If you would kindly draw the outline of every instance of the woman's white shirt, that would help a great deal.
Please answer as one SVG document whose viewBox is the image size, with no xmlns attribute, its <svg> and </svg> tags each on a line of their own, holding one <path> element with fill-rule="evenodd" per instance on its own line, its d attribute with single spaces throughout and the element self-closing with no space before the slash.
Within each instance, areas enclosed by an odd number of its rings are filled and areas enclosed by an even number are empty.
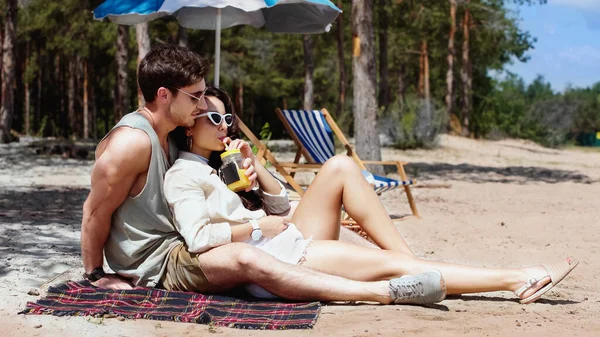
<svg viewBox="0 0 600 337">
<path fill-rule="evenodd" d="M 220 179 L 215 170 L 194 154 L 185 151 L 181 151 L 178 159 L 165 175 L 164 193 L 172 213 L 175 226 L 183 238 L 190 252 L 201 253 L 211 248 L 231 242 L 231 226 L 242 224 L 251 219 L 257 220 L 267 215 L 264 210 L 250 211 L 244 207 L 239 196 L 230 190 Z M 290 206 L 286 190 L 281 185 L 281 193 L 277 195 L 269 194 L 261 190 L 264 202 L 264 209 L 270 214 L 280 214 L 289 210 Z"/>
</svg>

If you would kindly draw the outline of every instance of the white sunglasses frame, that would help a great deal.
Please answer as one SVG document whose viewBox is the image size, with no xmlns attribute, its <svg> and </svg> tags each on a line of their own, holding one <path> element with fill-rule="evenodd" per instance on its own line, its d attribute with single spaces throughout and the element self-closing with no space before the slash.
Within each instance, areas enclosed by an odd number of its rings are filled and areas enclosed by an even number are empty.
<svg viewBox="0 0 600 337">
<path fill-rule="evenodd" d="M 233 123 L 233 119 L 234 117 L 232 113 L 220 114 L 219 112 L 213 111 L 208 111 L 206 112 L 201 114 L 196 117 L 197 118 L 207 116 L 211 123 L 217 126 L 221 125 L 224 121 L 229 128 Z M 212 118 L 211 116 L 216 114 L 219 115 L 221 119 L 221 122 L 217 124 Z M 226 120 L 226 116 L 231 116 L 231 123 L 227 123 Z"/>
</svg>

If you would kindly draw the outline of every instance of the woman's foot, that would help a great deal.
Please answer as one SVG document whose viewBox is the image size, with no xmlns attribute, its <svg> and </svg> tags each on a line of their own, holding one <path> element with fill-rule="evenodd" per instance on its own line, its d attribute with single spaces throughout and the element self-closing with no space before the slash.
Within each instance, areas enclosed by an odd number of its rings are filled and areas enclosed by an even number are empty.
<svg viewBox="0 0 600 337">
<path fill-rule="evenodd" d="M 578 263 L 578 261 L 574 259 L 568 258 L 560 262 L 549 265 L 538 266 L 529 268 L 525 271 L 526 277 L 528 277 L 527 281 L 522 281 L 520 286 L 514 290 L 515 295 L 520 298 L 520 303 L 525 304 L 531 303 L 539 299 L 544 294 L 556 285 L 576 267 Z"/>
<path fill-rule="evenodd" d="M 408 275 L 393 279 L 389 281 L 389 292 L 394 304 L 417 304 L 421 305 L 437 303 L 445 299 L 446 295 L 446 287 L 441 272 L 437 270 L 430 271 L 416 275 Z"/>
</svg>

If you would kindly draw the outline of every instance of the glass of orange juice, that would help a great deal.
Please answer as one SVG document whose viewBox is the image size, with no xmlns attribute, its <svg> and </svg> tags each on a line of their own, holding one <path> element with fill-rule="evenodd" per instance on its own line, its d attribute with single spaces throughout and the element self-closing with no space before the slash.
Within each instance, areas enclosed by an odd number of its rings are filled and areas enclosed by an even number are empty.
<svg viewBox="0 0 600 337">
<path fill-rule="evenodd" d="M 239 149 L 234 149 L 223 152 L 220 156 L 223 162 L 222 166 L 220 167 L 219 174 L 222 181 L 226 184 L 228 188 L 234 192 L 238 192 L 246 189 L 251 186 L 251 184 L 248 178 L 245 174 L 245 170 L 243 167 L 243 157 Z"/>
</svg>

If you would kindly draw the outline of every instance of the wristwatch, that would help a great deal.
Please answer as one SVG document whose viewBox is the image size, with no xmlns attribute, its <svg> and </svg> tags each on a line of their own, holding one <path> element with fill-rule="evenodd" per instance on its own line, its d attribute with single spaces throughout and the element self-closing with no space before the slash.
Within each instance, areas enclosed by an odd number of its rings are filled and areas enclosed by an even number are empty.
<svg viewBox="0 0 600 337">
<path fill-rule="evenodd" d="M 99 268 L 95 268 L 91 273 L 85 273 L 84 272 L 83 277 L 93 282 L 97 281 L 101 279 L 106 276 L 106 275 L 102 267 L 97 267 Z"/>
<path fill-rule="evenodd" d="M 248 221 L 251 223 L 251 224 L 253 228 L 251 235 L 251 237 L 253 241 L 257 241 L 261 239 L 263 234 L 261 229 L 259 226 L 258 221 L 252 219 Z"/>
</svg>

